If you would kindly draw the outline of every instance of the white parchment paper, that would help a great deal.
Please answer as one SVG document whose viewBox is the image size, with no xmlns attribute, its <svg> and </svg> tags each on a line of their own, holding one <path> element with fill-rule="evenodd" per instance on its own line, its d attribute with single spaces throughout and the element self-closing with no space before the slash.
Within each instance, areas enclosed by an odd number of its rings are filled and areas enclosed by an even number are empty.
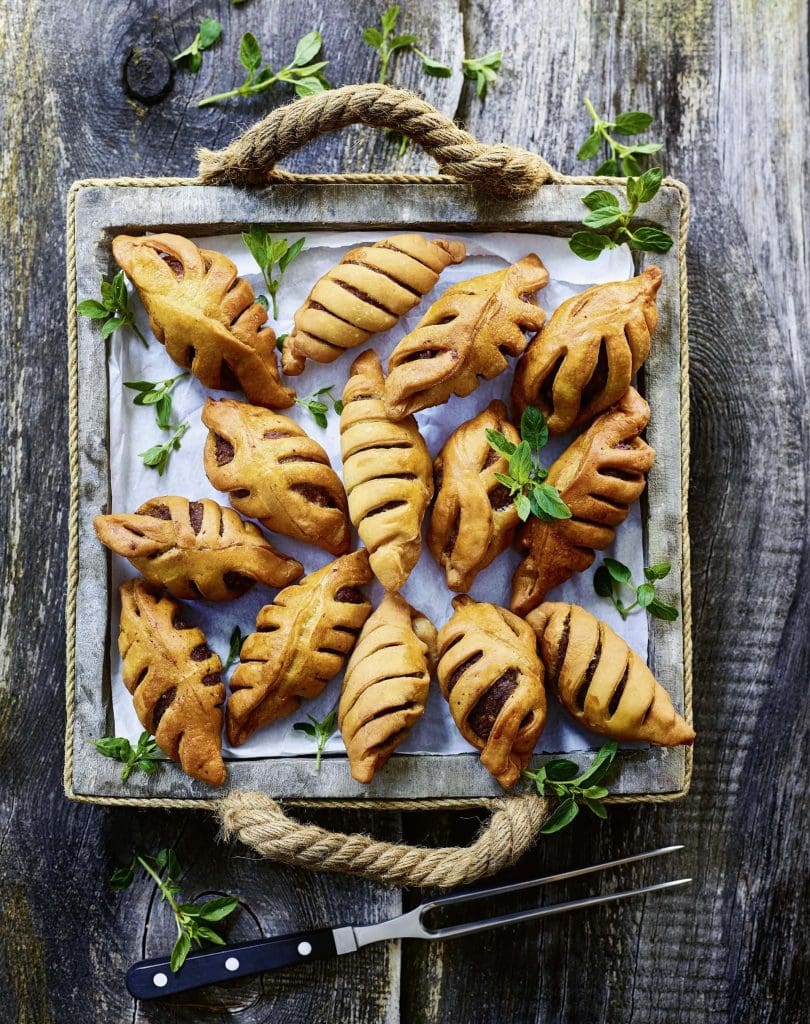
<svg viewBox="0 0 810 1024">
<path fill-rule="evenodd" d="M 129 330 L 116 332 L 111 339 L 109 364 L 111 511 L 132 512 L 145 500 L 161 495 L 182 495 L 190 499 L 209 497 L 227 505 L 227 498 L 210 485 L 204 473 L 202 455 L 206 432 L 199 415 L 208 393 L 193 377 L 179 382 L 173 394 L 175 422 L 188 421 L 189 428 L 163 477 L 143 464 L 138 454 L 169 437 L 155 425 L 153 408 L 133 405 L 134 392 L 122 386 L 125 381 L 162 380 L 181 373 L 152 334 L 136 294 L 130 298 L 139 328 L 151 342 L 146 350 Z M 566 240 L 528 233 L 453 234 L 465 242 L 469 253 L 462 265 L 447 267 L 434 291 L 392 329 L 371 339 L 384 364 L 397 341 L 415 326 L 428 306 L 452 283 L 501 268 L 532 251 L 541 257 L 551 277 L 537 300 L 549 315 L 564 299 L 595 284 L 632 277 L 632 263 L 627 247 L 605 252 L 592 264 L 572 255 Z M 278 333 L 290 331 L 295 313 L 316 280 L 354 246 L 383 238 L 391 232 L 323 232 L 309 232 L 303 251 L 286 272 L 279 293 L 279 320 L 272 324 Z M 298 713 L 259 732 L 240 748 L 222 748 L 227 758 L 312 755 L 312 742 L 292 727 L 309 713 L 321 719 L 338 700 L 341 679 L 337 676 L 318 699 L 305 704 Z M 225 659 L 232 629 L 238 624 L 244 634 L 253 630 L 256 613 L 276 593 L 258 585 L 242 598 L 221 604 L 189 601 L 186 619 L 204 629 L 209 645 Z M 493 381 L 485 383 L 472 395 L 417 414 L 418 424 L 433 457 L 456 426 L 480 412 L 495 397 L 508 402 L 512 375 L 509 370 Z M 399 750 L 412 753 L 451 754 L 472 749 L 456 730 L 435 680 L 425 714 Z M 125 559 L 113 555 L 112 581 L 114 592 L 110 649 L 115 734 L 135 740 L 142 730 L 122 681 L 117 643 L 119 611 L 118 584 L 137 573 Z M 550 597 L 580 603 L 610 624 L 645 658 L 648 636 L 646 614 L 634 614 L 624 623 L 609 603 L 593 594 L 592 570 L 574 577 Z M 439 627 L 452 615 L 451 597 L 442 573 L 426 549 L 401 593 Z M 597 748 L 603 740 L 578 727 L 551 698 L 548 721 L 537 750 L 551 752 Z M 334 397 L 340 397 L 358 347 L 326 367 L 309 361 L 303 375 L 290 380 L 301 398 L 332 384 Z M 510 549 L 479 575 L 471 591 L 472 597 L 508 606 L 511 576 L 520 556 Z M 642 575 L 643 557 L 640 511 L 636 503 L 608 554 L 631 566 L 635 579 Z M 341 475 L 339 417 L 331 411 L 326 430 L 318 427 L 304 408 L 283 409 L 326 449 L 334 469 Z M 228 255 L 260 294 L 264 289 L 260 272 L 237 234 L 194 240 Z M 300 560 L 308 573 L 330 561 L 328 553 L 274 534 L 273 544 Z M 553 438 L 546 450 L 546 466 L 570 443 L 571 437 Z M 336 733 L 325 750 L 343 754 L 342 741 Z M 370 591 L 375 607 L 383 593 L 376 581 Z"/>
</svg>

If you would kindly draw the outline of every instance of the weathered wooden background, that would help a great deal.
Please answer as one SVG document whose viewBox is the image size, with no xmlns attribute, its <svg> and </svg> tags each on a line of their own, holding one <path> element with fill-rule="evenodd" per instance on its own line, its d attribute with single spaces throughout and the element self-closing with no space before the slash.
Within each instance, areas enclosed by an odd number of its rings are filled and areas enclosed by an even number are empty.
<svg viewBox="0 0 810 1024">
<path fill-rule="evenodd" d="M 169 921 L 146 882 L 117 897 L 105 884 L 111 869 L 137 847 L 177 846 L 188 895 L 223 888 L 243 894 L 247 904 L 233 937 L 336 921 L 375 920 L 413 899 L 357 881 L 284 870 L 217 843 L 213 822 L 199 813 L 111 811 L 68 803 L 62 796 L 63 650 L 67 492 L 63 219 L 66 189 L 74 177 L 193 173 L 195 145 L 220 145 L 287 93 L 199 110 L 195 99 L 238 83 L 235 49 L 242 31 L 254 30 L 274 64 L 290 56 L 295 39 L 315 25 L 323 30 L 334 85 L 369 79 L 377 67 L 358 30 L 374 21 L 383 4 L 350 0 L 165 2 L 5 0 L 0 6 L 2 89 L 0 282 L 2 465 L 0 559 L 0 1019 L 35 1024 L 216 1021 L 425 1022 L 800 1022 L 810 1003 L 807 909 L 809 807 L 806 795 L 810 607 L 805 596 L 809 549 L 807 521 L 808 119 L 807 9 L 799 0 L 649 0 L 645 3 L 494 0 L 413 0 L 403 3 L 402 29 L 417 31 L 427 53 L 450 63 L 498 47 L 505 51 L 504 72 L 483 104 L 461 79 L 426 79 L 408 57 L 397 63 L 392 80 L 421 92 L 485 140 L 523 143 L 569 172 L 585 128 L 584 95 L 601 110 L 648 109 L 657 116 L 667 170 L 690 183 L 694 199 L 690 254 L 693 464 L 690 508 L 695 616 L 695 712 L 699 733 L 692 793 L 680 805 L 617 809 L 602 828 L 581 816 L 570 831 L 539 844 L 511 874 L 520 878 L 680 840 L 689 848 L 670 869 L 695 877 L 694 885 L 678 893 L 440 946 L 372 948 L 336 964 L 315 964 L 183 1002 L 135 1007 L 122 986 L 126 964 L 171 942 Z M 427 169 L 417 151 L 400 159 L 392 142 L 364 130 L 321 140 L 289 163 L 295 169 Z M 465 841 L 477 826 L 473 815 L 370 815 L 340 814 L 340 825 L 437 843 Z M 225 33 L 196 76 L 181 71 L 164 81 L 169 56 L 187 44 L 204 14 L 220 18 Z"/>
</svg>

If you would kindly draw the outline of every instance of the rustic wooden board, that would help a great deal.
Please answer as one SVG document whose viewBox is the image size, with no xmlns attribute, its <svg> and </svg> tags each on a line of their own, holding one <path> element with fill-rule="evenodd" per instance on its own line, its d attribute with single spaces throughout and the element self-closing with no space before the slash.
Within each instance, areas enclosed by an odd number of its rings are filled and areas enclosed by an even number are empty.
<svg viewBox="0 0 810 1024">
<path fill-rule="evenodd" d="M 685 801 L 664 807 L 615 808 L 603 827 L 581 816 L 568 832 L 540 843 L 509 876 L 592 862 L 679 840 L 689 845 L 671 871 L 693 875 L 696 884 L 677 893 L 441 947 L 405 944 L 398 959 L 379 954 L 355 972 L 349 957 L 339 963 L 342 999 L 333 1013 L 329 974 L 299 983 L 293 972 L 232 1018 L 246 1023 L 286 1021 L 430 1024 L 467 1019 L 520 1024 L 799 1024 L 810 1001 L 805 885 L 810 809 L 805 794 L 810 617 L 807 599 L 808 279 L 808 22 L 801 0 L 616 3 L 511 0 L 410 0 L 404 29 L 418 28 L 431 55 L 457 64 L 462 31 L 467 53 L 504 48 L 504 73 L 483 104 L 460 79 L 427 79 L 403 59 L 393 81 L 412 86 L 487 141 L 505 140 L 536 148 L 564 172 L 583 169 L 572 158 L 585 131 L 584 94 L 602 111 L 636 107 L 656 115 L 667 171 L 689 182 L 693 199 L 690 262 L 693 460 L 690 509 L 695 607 L 695 714 L 699 732 L 692 789 Z M 372 23 L 385 0 L 309 0 L 304 27 L 287 2 L 163 2 L 6 0 L 0 7 L 3 113 L 0 125 L 2 395 L 0 481 L 0 1019 L 31 1024 L 72 1021 L 124 1024 L 147 1012 L 153 1021 L 177 1021 L 179 1011 L 167 1006 L 135 1009 L 120 982 L 125 964 L 140 956 L 152 892 L 145 884 L 117 897 L 104 880 L 135 846 L 151 851 L 180 840 L 188 892 L 232 888 L 261 910 L 261 928 L 367 918 L 391 912 L 400 897 L 350 880 L 325 880 L 258 862 L 217 842 L 208 815 L 82 807 L 60 795 L 67 492 L 62 215 L 67 187 L 78 176 L 193 173 L 195 145 L 220 146 L 281 97 L 197 110 L 193 98 L 236 83 L 235 40 L 246 27 L 256 32 L 277 64 L 312 23 L 325 29 L 335 84 L 367 80 L 375 69 L 356 27 Z M 224 22 L 225 42 L 206 56 L 201 75 L 176 74 L 170 91 L 149 107 L 125 90 L 125 64 L 133 49 L 160 70 L 206 13 Z M 394 142 L 364 129 L 323 139 L 289 162 L 295 170 L 432 170 L 432 162 L 414 150 L 399 159 Z M 400 817 L 409 840 L 464 843 L 477 827 L 474 814 L 360 815 L 343 812 L 340 827 L 397 835 Z M 211 1000 L 203 993 L 184 1019 L 205 1020 Z"/>
</svg>

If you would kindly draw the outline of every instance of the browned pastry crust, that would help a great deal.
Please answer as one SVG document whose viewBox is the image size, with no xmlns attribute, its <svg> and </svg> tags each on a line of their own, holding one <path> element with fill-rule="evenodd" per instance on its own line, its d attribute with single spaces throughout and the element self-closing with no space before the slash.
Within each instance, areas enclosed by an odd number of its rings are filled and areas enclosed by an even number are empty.
<svg viewBox="0 0 810 1024">
<path fill-rule="evenodd" d="M 222 705 L 225 699 L 225 687 L 220 678 L 221 660 L 207 645 L 205 636 L 199 628 L 186 626 L 182 621 L 180 604 L 162 591 L 156 590 L 138 578 L 125 582 L 120 588 L 121 608 L 119 643 L 123 680 L 133 699 L 135 710 L 144 728 L 155 736 L 158 746 L 172 759 L 179 762 L 185 773 L 212 785 L 220 785 L 225 781 L 226 772 L 221 753 Z"/>
<path fill-rule="evenodd" d="M 430 455 L 412 416 L 396 422 L 387 417 L 383 400 L 384 379 L 378 355 L 369 349 L 355 360 L 343 394 L 343 408 L 340 421 L 344 476 L 351 519 L 368 551 L 372 570 L 387 590 L 398 590 L 408 577 L 420 555 L 422 520 L 434 490 Z"/>
<path fill-rule="evenodd" d="M 332 469 L 325 450 L 297 424 L 286 416 L 230 399 L 215 401 L 208 398 L 202 412 L 202 421 L 209 429 L 204 450 L 204 466 L 207 477 L 215 488 L 228 493 L 232 505 L 246 516 L 258 519 L 270 530 L 315 545 L 337 555 L 348 551 L 350 544 L 347 499 L 340 479 Z"/>
<path fill-rule="evenodd" d="M 566 710 L 592 731 L 622 740 L 637 740 L 665 746 L 691 744 L 696 736 L 694 730 L 674 709 L 670 696 L 656 680 L 642 659 L 605 623 L 580 606 L 563 603 L 544 603 L 526 618 L 537 633 L 541 657 L 546 669 L 548 679 Z"/>
<path fill-rule="evenodd" d="M 365 343 L 373 334 L 390 329 L 434 287 L 442 271 L 451 263 L 461 263 L 465 255 L 465 247 L 461 242 L 438 239 L 430 241 L 418 234 L 402 234 L 353 250 L 316 282 L 303 306 L 295 314 L 294 328 L 285 341 L 282 354 L 282 363 L 285 374 L 296 375 L 302 373 L 307 357 L 323 364 L 332 362 L 346 350 Z"/>
<path fill-rule="evenodd" d="M 598 414 L 620 400 L 649 353 L 651 336 L 658 321 L 656 298 L 662 279 L 662 270 L 652 265 L 640 275 L 629 280 L 598 285 L 570 298 L 555 311 L 542 331 L 529 345 L 517 366 L 512 388 L 512 401 L 518 417 L 529 404 L 539 407 L 546 416 L 550 434 L 560 434 L 574 426 L 587 424 Z"/>
<path fill-rule="evenodd" d="M 453 599 L 454 614 L 438 633 L 438 675 L 443 695 L 447 699 L 455 723 L 466 740 L 482 751 L 481 762 L 505 788 L 511 788 L 527 765 L 546 720 L 546 701 L 543 683 L 543 669 L 536 652 L 536 637 L 526 622 L 504 609 L 489 603 L 476 603 L 465 594 Z"/>
<path fill-rule="evenodd" d="M 260 329 L 267 319 L 267 312 L 261 304 L 254 302 L 254 292 L 248 281 L 238 277 L 236 265 L 221 253 L 200 249 L 190 240 L 174 234 L 157 234 L 140 237 L 117 235 L 112 244 L 113 256 L 134 285 L 148 314 L 152 331 L 176 363 L 192 372 L 206 388 L 232 390 L 241 388 L 252 403 L 272 408 L 286 408 L 293 404 L 295 392 L 281 383 L 277 365 L 276 338 L 272 328 Z"/>
<path fill-rule="evenodd" d="M 519 356 L 527 346 L 523 331 L 539 331 L 546 315 L 532 297 L 548 282 L 548 272 L 536 255 L 529 254 L 513 265 L 496 272 L 454 284 L 432 305 L 416 327 L 398 343 L 389 360 L 386 384 L 386 406 L 390 416 L 397 420 L 417 411 L 446 402 L 452 394 L 467 396 L 479 386 L 480 378 L 493 379 L 509 366 L 505 355 Z"/>
<path fill-rule="evenodd" d="M 398 594 L 386 593 L 380 605 L 366 622 L 347 666 L 340 697 L 338 720 L 354 779 L 362 783 L 370 783 L 375 773 L 384 766 L 396 748 L 407 736 L 416 721 L 423 715 L 429 689 L 432 665 L 435 659 L 436 629 L 426 617 L 413 608 Z"/>
<path fill-rule="evenodd" d="M 129 560 L 148 582 L 166 588 L 173 596 L 183 599 L 204 599 L 210 601 L 227 601 L 243 595 L 256 581 L 271 587 L 282 587 L 291 583 L 303 574 L 303 566 L 296 560 L 276 550 L 255 524 L 244 521 L 236 512 L 209 499 L 190 501 L 186 497 L 167 496 L 154 498 L 140 506 L 134 514 L 99 515 L 93 520 L 97 538 L 110 549 Z"/>
<path fill-rule="evenodd" d="M 585 571 L 594 561 L 594 549 L 604 549 L 613 542 L 615 530 L 626 518 L 631 504 L 639 498 L 646 484 L 645 476 L 654 462 L 656 452 L 639 437 L 649 419 L 650 411 L 647 403 L 632 387 L 617 405 L 601 415 L 552 465 L 546 482 L 556 487 L 573 514 L 570 519 L 545 522 L 532 518 L 518 530 L 517 547 L 526 554 L 513 575 L 511 609 L 519 615 L 525 615 L 543 601 L 547 592 L 562 583 L 575 573 Z"/>
<path fill-rule="evenodd" d="M 241 745 L 258 729 L 295 711 L 303 700 L 317 697 L 340 670 L 372 608 L 371 603 L 358 588 L 372 578 L 364 548 L 338 559 L 279 593 L 273 602 L 260 610 L 256 621 L 257 631 L 246 638 L 241 651 L 241 662 L 230 679 L 231 694 L 227 708 L 227 733 L 231 745 Z"/>
<path fill-rule="evenodd" d="M 476 417 L 458 427 L 445 443 L 434 464 L 437 495 L 427 535 L 427 543 L 437 563 L 445 569 L 448 588 L 455 591 L 466 591 L 471 587 L 477 574 L 510 545 L 519 519 L 508 489 L 495 478 L 495 473 L 508 473 L 508 459 L 495 451 L 487 442 L 485 430 L 498 430 L 516 445 L 521 441 L 518 432 L 508 420 L 506 407 L 501 401 L 494 401 Z"/>
</svg>

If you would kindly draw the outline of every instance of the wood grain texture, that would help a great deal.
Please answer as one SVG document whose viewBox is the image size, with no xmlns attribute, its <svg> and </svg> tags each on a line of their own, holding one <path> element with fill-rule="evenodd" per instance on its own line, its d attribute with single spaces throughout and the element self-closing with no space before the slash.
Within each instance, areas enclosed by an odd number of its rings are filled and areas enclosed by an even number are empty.
<svg viewBox="0 0 810 1024">
<path fill-rule="evenodd" d="M 588 94 L 598 109 L 647 108 L 657 116 L 669 171 L 688 181 L 693 192 L 690 274 L 693 440 L 691 518 L 695 607 L 695 711 L 699 734 L 692 794 L 678 806 L 615 809 L 598 829 L 582 816 L 569 832 L 543 842 L 510 873 L 517 878 L 680 840 L 690 847 L 671 870 L 694 875 L 695 885 L 681 892 L 454 944 L 382 949 L 200 997 L 214 1012 L 187 1004 L 135 1008 L 122 989 L 123 968 L 165 936 L 170 923 L 144 883 L 117 897 L 104 880 L 132 849 L 178 844 L 188 894 L 228 888 L 247 898 L 235 927 L 242 935 L 334 920 L 375 919 L 395 910 L 401 897 L 349 879 L 326 879 L 255 862 L 242 851 L 217 845 L 211 821 L 201 815 L 112 811 L 69 804 L 61 795 L 64 559 L 66 532 L 63 216 L 66 185 L 77 176 L 193 173 L 195 144 L 222 145 L 280 95 L 198 110 L 194 99 L 238 82 L 235 49 L 242 30 L 254 30 L 275 65 L 290 54 L 295 38 L 316 24 L 325 31 L 333 84 L 369 79 L 375 67 L 357 32 L 384 6 L 369 2 L 227 3 L 7 0 L 0 8 L 2 250 L 0 323 L 6 356 L 2 362 L 0 504 L 0 1019 L 29 1022 L 218 1020 L 614 1022 L 673 1024 L 751 1021 L 790 1024 L 804 1019 L 810 994 L 806 908 L 808 804 L 804 795 L 810 607 L 802 591 L 808 568 L 807 238 L 808 138 L 807 11 L 799 0 L 752 4 L 739 0 L 649 0 L 644 5 L 514 0 L 416 0 L 404 5 L 403 30 L 416 29 L 432 57 L 457 64 L 461 54 L 504 48 L 505 71 L 482 104 L 467 81 L 424 79 L 414 61 L 402 56 L 391 77 L 461 117 L 483 141 L 511 141 L 536 149 L 564 171 L 584 169 L 572 159 L 586 126 L 580 99 Z M 126 59 L 156 62 L 186 45 L 202 15 L 218 16 L 226 31 L 196 77 L 176 70 L 170 92 L 150 107 L 123 89 Z M 430 161 L 412 151 L 399 158 L 394 141 L 360 129 L 318 141 L 288 163 L 293 169 L 431 169 Z M 403 832 L 410 840 L 465 841 L 477 825 L 472 815 L 404 816 Z M 396 817 L 352 814 L 319 821 L 397 835 Z"/>
</svg>

